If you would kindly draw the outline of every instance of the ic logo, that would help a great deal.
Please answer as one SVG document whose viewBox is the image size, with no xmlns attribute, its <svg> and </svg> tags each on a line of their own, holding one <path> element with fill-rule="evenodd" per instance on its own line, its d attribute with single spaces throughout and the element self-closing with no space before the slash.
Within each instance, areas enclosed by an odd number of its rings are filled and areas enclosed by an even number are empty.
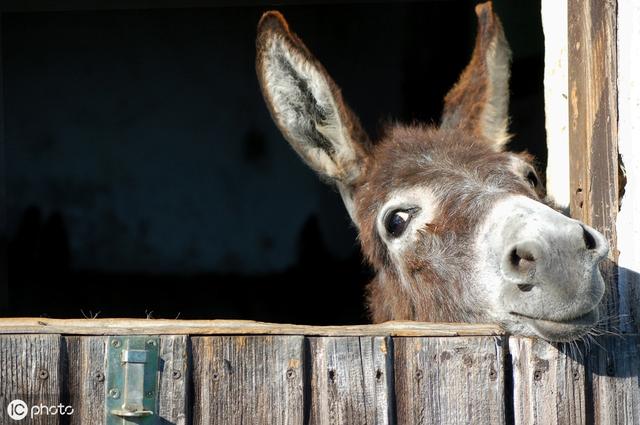
<svg viewBox="0 0 640 425">
<path fill-rule="evenodd" d="M 14 420 L 22 420 L 27 416 L 28 410 L 27 404 L 21 400 L 17 399 L 10 402 L 7 407 L 7 412 L 10 418 Z"/>
</svg>

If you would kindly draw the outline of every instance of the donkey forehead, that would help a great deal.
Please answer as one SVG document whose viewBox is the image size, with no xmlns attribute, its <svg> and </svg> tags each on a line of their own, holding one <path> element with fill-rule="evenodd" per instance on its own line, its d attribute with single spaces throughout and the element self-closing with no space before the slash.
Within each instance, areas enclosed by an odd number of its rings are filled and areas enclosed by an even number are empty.
<svg viewBox="0 0 640 425">
<path fill-rule="evenodd" d="M 382 140 L 375 148 L 366 179 L 374 187 L 384 189 L 399 189 L 419 185 L 429 185 L 436 193 L 441 185 L 464 184 L 475 191 L 483 187 L 488 190 L 494 187 L 502 187 L 506 190 L 513 190 L 512 184 L 527 158 L 508 152 L 496 152 L 481 140 L 477 140 L 461 132 L 426 129 L 415 130 L 403 129 L 402 131 L 396 130 L 387 138 Z"/>
</svg>

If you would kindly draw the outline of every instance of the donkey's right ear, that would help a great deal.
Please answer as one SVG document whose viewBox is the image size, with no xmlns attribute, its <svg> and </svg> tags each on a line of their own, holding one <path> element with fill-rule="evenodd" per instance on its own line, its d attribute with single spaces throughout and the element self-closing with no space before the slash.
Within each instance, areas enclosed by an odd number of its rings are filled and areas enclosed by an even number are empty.
<svg viewBox="0 0 640 425">
<path fill-rule="evenodd" d="M 343 101 L 340 91 L 323 67 L 295 34 L 290 31 L 284 18 L 279 12 L 271 11 L 263 15 L 258 26 L 256 67 L 261 89 L 272 116 L 284 136 L 306 163 L 322 176 L 336 182 L 344 196 L 366 166 L 369 141 L 357 119 Z"/>
</svg>

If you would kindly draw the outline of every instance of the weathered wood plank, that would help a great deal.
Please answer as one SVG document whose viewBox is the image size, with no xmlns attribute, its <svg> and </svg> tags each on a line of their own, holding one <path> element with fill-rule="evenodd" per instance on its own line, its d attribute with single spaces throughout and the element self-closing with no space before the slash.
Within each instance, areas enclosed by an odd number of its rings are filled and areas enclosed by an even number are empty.
<svg viewBox="0 0 640 425">
<path fill-rule="evenodd" d="M 619 171 L 617 140 L 617 91 L 616 87 L 617 69 L 616 44 L 616 1 L 586 0 L 569 0 L 568 7 L 569 39 L 569 78 L 570 96 L 569 103 L 570 125 L 569 133 L 570 143 L 571 216 L 581 220 L 602 232 L 609 241 L 611 248 L 608 261 L 601 266 L 607 285 L 607 291 L 602 307 L 602 317 L 617 319 L 619 315 L 620 297 L 627 297 L 626 290 L 618 286 L 616 265 L 618 254 L 615 222 L 619 207 Z"/>
<path fill-rule="evenodd" d="M 10 402 L 17 399 L 26 403 L 26 414 L 25 423 L 43 425 L 59 424 L 61 416 L 57 414 L 44 414 L 44 408 L 39 415 L 31 416 L 34 406 L 37 408 L 41 405 L 48 406 L 56 406 L 61 403 L 61 340 L 59 335 L 0 335 L 0 423 L 5 424 L 14 423 L 21 423 L 10 418 L 7 408 Z M 21 413 L 18 409 L 15 413 Z"/>
<path fill-rule="evenodd" d="M 70 425 L 94 424 L 98 425 L 104 423 L 105 371 L 105 358 L 107 337 L 95 337 L 65 336 L 66 356 L 66 389 L 70 405 L 74 407 L 74 413 L 70 418 Z"/>
<path fill-rule="evenodd" d="M 311 386 L 310 393 L 311 424 L 388 424 L 393 422 L 393 408 L 392 404 L 393 388 L 393 372 L 391 339 L 384 337 L 310 337 Z"/>
<path fill-rule="evenodd" d="M 610 336 L 598 338 L 598 343 L 603 347 L 594 347 L 588 359 L 587 369 L 588 373 L 588 392 L 593 398 L 593 408 L 594 424 L 610 425 L 615 424 L 640 424 L 640 337 L 624 335 L 624 337 Z"/>
<path fill-rule="evenodd" d="M 184 425 L 188 424 L 190 409 L 188 391 L 190 379 L 188 336 L 184 335 L 178 335 L 170 336 L 162 335 L 160 339 L 161 372 L 159 378 L 159 415 L 165 424 Z"/>
<path fill-rule="evenodd" d="M 302 424 L 304 416 L 304 336 L 222 336 L 220 337 L 192 337 L 194 396 L 193 421 L 195 425 L 223 424 Z"/>
<path fill-rule="evenodd" d="M 614 330 L 621 317 L 633 317 L 636 308 L 633 302 L 637 299 L 636 288 L 631 287 L 635 279 L 624 280 L 634 275 L 625 270 L 620 281 L 617 264 L 619 252 L 617 242 L 616 223 L 624 177 L 619 164 L 618 137 L 617 48 L 617 1 L 581 0 L 569 0 L 569 22 L 570 131 L 571 150 L 573 154 L 571 168 L 572 194 L 571 213 L 604 233 L 612 248 L 608 262 L 601 267 L 607 286 L 607 291 L 601 312 L 602 316 L 609 319 L 600 326 Z M 628 337 L 614 343 L 607 340 L 608 352 L 595 351 L 589 359 L 588 389 L 593 398 L 593 419 L 595 423 L 638 423 L 638 413 L 634 406 L 638 405 L 638 386 L 637 347 Z M 609 377 L 606 372 L 611 361 L 622 367 L 621 376 L 615 372 Z M 630 323 L 623 327 L 625 331 L 637 331 L 639 323 Z"/>
<path fill-rule="evenodd" d="M 585 393 L 585 376 L 584 359 L 579 359 L 580 353 L 575 351 L 576 359 L 566 355 L 555 346 L 546 341 L 511 337 L 508 342 L 512 361 L 513 377 L 513 388 L 514 420 L 515 424 L 539 425 L 552 424 L 567 424 L 578 425 L 587 423 Z"/>
<path fill-rule="evenodd" d="M 82 425 L 87 424 L 98 425 L 104 423 L 104 412 L 106 352 L 107 336 L 65 336 L 67 362 L 65 371 L 67 375 L 66 388 L 70 405 L 74 407 L 74 413 L 70 419 L 70 424 Z M 188 383 L 189 377 L 187 344 L 189 338 L 183 335 L 175 336 L 168 336 L 162 335 L 160 339 L 160 357 L 158 378 L 159 386 L 159 409 L 158 416 L 167 424 L 183 425 L 187 423 L 189 410 L 188 401 Z"/>
<path fill-rule="evenodd" d="M 460 338 L 394 338 L 395 388 L 398 424 L 505 424 L 504 375 L 505 339 L 498 337 L 462 337 Z"/>
<path fill-rule="evenodd" d="M 160 335 L 176 335 L 180 334 L 195 335 L 297 335 L 320 336 L 475 336 L 501 335 L 505 332 L 498 326 L 490 324 L 443 323 L 435 323 L 400 321 L 392 321 L 374 325 L 338 326 L 313 326 L 269 323 L 241 320 L 181 320 L 159 319 L 60 319 L 38 318 L 0 318 L 0 334 L 37 333 L 54 333 L 84 335 Z"/>
</svg>

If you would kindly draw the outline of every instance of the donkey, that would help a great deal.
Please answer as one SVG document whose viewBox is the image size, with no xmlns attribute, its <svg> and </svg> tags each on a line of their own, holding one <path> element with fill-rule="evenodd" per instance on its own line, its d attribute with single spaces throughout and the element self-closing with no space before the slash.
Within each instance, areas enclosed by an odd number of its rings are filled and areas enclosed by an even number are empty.
<svg viewBox="0 0 640 425">
<path fill-rule="evenodd" d="M 510 53 L 499 18 L 494 14 L 491 1 L 475 7 L 478 23 L 477 37 L 471 60 L 445 99 L 440 126 L 419 124 L 390 126 L 379 141 L 373 144 L 344 100 L 337 85 L 277 11 L 264 13 L 258 25 L 256 69 L 261 89 L 272 118 L 297 154 L 324 179 L 336 186 L 358 231 L 363 253 L 377 274 L 367 287 L 367 303 L 373 322 L 400 320 L 497 323 L 512 334 L 541 337 L 553 341 L 569 341 L 584 335 L 599 321 L 598 306 L 604 294 L 604 282 L 597 265 L 609 253 L 606 238 L 595 229 L 561 214 L 548 197 L 528 154 L 506 152 L 505 145 L 508 141 L 508 88 Z"/>
</svg>

